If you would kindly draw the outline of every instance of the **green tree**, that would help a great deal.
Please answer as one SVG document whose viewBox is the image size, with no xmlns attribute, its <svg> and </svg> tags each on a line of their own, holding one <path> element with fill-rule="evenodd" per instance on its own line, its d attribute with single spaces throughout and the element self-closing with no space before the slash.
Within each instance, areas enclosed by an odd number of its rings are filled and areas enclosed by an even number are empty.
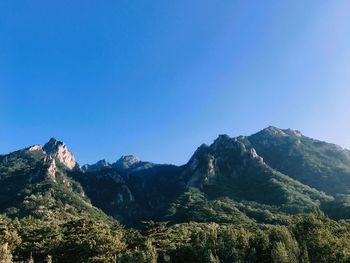
<svg viewBox="0 0 350 263">
<path fill-rule="evenodd" d="M 77 219 L 79 220 L 68 221 L 62 228 L 63 240 L 61 241 L 60 246 L 56 255 L 57 260 L 68 263 L 71 262 L 77 263 L 82 262 L 105 262 L 103 263 L 112 262 L 116 262 L 122 251 L 125 247 L 125 244 L 123 240 L 123 233 L 121 228 L 118 224 L 111 226 L 105 222 L 83 219 Z"/>
<path fill-rule="evenodd" d="M 291 262 L 289 259 L 288 253 L 286 248 L 284 244 L 283 243 L 279 241 L 280 242 L 275 243 L 271 252 L 272 261 L 275 263 L 287 263 Z"/>
</svg>

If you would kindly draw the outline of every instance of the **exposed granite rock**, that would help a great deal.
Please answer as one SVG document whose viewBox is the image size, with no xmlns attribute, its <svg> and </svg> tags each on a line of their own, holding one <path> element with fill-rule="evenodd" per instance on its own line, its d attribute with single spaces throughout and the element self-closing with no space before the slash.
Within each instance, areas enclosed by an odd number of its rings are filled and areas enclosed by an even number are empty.
<svg viewBox="0 0 350 263">
<path fill-rule="evenodd" d="M 43 149 L 47 154 L 56 159 L 61 163 L 67 168 L 71 170 L 72 169 L 76 168 L 79 166 L 75 159 L 73 155 L 68 149 L 66 145 L 62 142 L 55 139 L 56 138 L 51 138 L 48 143 L 44 145 Z"/>
<path fill-rule="evenodd" d="M 42 150 L 42 146 L 40 145 L 34 145 L 28 148 L 26 149 L 31 152 L 34 151 Z"/>
<path fill-rule="evenodd" d="M 298 130 L 293 130 L 289 128 L 290 129 L 286 129 L 282 131 L 289 135 L 299 137 L 299 138 L 303 136 L 301 132 Z"/>
<path fill-rule="evenodd" d="M 256 150 L 245 140 L 245 137 L 230 137 L 227 135 L 220 135 L 210 146 L 203 144 L 198 148 L 188 163 L 187 167 L 183 173 L 182 177 L 187 178 L 187 187 L 203 187 L 204 185 L 213 183 L 218 175 L 223 174 L 223 171 L 229 171 L 232 175 L 236 175 L 240 174 L 242 169 L 247 166 L 252 162 L 260 165 L 264 165 L 263 158 L 257 154 Z"/>
<path fill-rule="evenodd" d="M 156 166 L 155 164 L 148 162 L 141 161 L 138 157 L 131 155 L 124 155 L 118 160 L 116 162 L 112 164 L 112 167 L 116 168 L 120 171 L 125 172 L 133 172 L 148 169 L 153 167 Z"/>
<path fill-rule="evenodd" d="M 47 178 L 52 180 L 56 182 L 56 176 L 57 168 L 55 159 L 50 156 L 46 156 L 44 159 L 44 165 L 47 166 L 47 170 L 46 174 Z"/>
<path fill-rule="evenodd" d="M 285 136 L 289 135 L 285 132 L 285 130 L 280 129 L 273 126 L 270 126 L 261 131 L 271 135 L 278 136 Z"/>
<path fill-rule="evenodd" d="M 113 166 L 122 170 L 126 170 L 133 167 L 134 166 L 140 162 L 142 161 L 137 157 L 132 155 L 125 155 L 123 156 L 113 164 Z"/>
</svg>

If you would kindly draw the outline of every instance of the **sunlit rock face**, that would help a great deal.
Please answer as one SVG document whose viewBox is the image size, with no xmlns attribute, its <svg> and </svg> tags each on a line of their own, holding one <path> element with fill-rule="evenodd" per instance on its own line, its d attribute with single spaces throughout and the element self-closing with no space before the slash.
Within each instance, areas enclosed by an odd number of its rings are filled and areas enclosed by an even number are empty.
<svg viewBox="0 0 350 263">
<path fill-rule="evenodd" d="M 157 166 L 157 165 L 154 164 L 149 162 L 142 161 L 137 157 L 133 155 L 125 155 L 120 158 L 114 163 L 111 166 L 118 169 L 119 171 L 128 173 L 133 172 L 144 170 Z"/>
<path fill-rule="evenodd" d="M 113 164 L 113 166 L 122 170 L 126 170 L 131 168 L 135 166 L 137 164 L 141 162 L 139 158 L 135 156 L 131 155 L 125 155 L 123 156 Z"/>
<path fill-rule="evenodd" d="M 43 149 L 47 154 L 56 159 L 65 166 L 69 169 L 77 168 L 78 164 L 75 159 L 73 155 L 68 149 L 66 145 L 62 142 L 55 139 L 56 138 L 51 138 L 48 143 L 44 145 Z"/>
<path fill-rule="evenodd" d="M 37 151 L 42 150 L 42 149 L 41 145 L 34 145 L 26 149 L 30 152 Z"/>
<path fill-rule="evenodd" d="M 55 159 L 50 156 L 48 156 L 44 158 L 44 165 L 48 166 L 47 167 L 47 173 L 46 171 L 47 178 L 53 180 L 55 182 L 56 182 L 56 178 L 57 168 L 56 164 Z"/>
<path fill-rule="evenodd" d="M 214 142 L 214 143 L 208 146 L 204 144 L 199 147 L 186 166 L 186 168 L 182 176 L 187 182 L 187 187 L 197 187 L 201 188 L 206 185 L 215 183 L 220 176 L 229 177 L 237 177 L 243 173 L 242 171 L 248 166 L 253 164 L 262 166 L 265 165 L 262 157 L 258 155 L 255 149 L 247 142 L 245 137 L 240 137 L 232 138 L 225 134 L 219 136 Z"/>
</svg>

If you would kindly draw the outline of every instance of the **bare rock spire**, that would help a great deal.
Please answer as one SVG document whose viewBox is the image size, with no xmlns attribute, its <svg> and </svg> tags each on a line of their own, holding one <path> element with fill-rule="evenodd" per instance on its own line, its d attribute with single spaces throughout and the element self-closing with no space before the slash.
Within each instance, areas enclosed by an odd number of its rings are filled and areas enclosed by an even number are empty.
<svg viewBox="0 0 350 263">
<path fill-rule="evenodd" d="M 47 154 L 56 159 L 65 166 L 69 169 L 72 169 L 78 167 L 78 164 L 75 159 L 73 155 L 68 149 L 66 145 L 61 141 L 56 140 L 55 138 L 51 138 L 48 143 L 44 145 L 43 149 Z"/>
</svg>

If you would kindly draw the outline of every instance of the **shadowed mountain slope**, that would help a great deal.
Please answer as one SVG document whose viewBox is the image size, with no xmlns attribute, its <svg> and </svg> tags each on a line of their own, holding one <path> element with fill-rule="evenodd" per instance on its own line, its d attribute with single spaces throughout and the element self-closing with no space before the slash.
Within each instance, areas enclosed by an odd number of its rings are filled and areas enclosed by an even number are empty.
<svg viewBox="0 0 350 263">
<path fill-rule="evenodd" d="M 82 214 L 103 218 L 111 216 L 125 224 L 134 226 L 145 220 L 167 220 L 175 223 L 192 221 L 205 222 L 211 221 L 218 222 L 256 221 L 263 222 L 284 222 L 289 214 L 307 213 L 316 209 L 322 209 L 335 218 L 349 218 L 350 212 L 348 208 L 350 198 L 347 194 L 350 188 L 350 152 L 338 146 L 309 138 L 296 131 L 288 129 L 284 130 L 273 127 L 269 127 L 253 135 L 232 138 L 227 135 L 221 135 L 210 145 L 201 145 L 186 165 L 180 166 L 156 164 L 142 161 L 135 156 L 127 155 L 112 163 L 102 160 L 92 165 L 85 165 L 81 168 L 65 144 L 52 138 L 44 147 L 37 145 L 5 155 L 0 156 L 0 210 L 11 217 L 31 215 L 40 218 L 70 218 Z"/>
</svg>

